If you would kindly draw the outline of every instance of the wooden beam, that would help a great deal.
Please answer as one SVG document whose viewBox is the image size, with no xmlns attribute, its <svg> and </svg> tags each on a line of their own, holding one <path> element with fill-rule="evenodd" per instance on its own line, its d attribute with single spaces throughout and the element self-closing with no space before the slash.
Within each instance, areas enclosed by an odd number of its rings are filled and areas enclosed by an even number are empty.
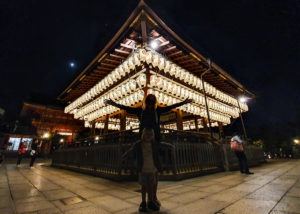
<svg viewBox="0 0 300 214">
<path fill-rule="evenodd" d="M 94 70 L 95 73 L 100 74 L 107 74 L 107 71 L 98 70 Z"/>
<path fill-rule="evenodd" d="M 180 51 L 175 52 L 169 55 L 168 56 L 168 57 L 172 57 L 182 53 L 181 49 Z"/>
<path fill-rule="evenodd" d="M 181 56 L 177 58 L 172 59 L 174 60 L 180 60 L 188 57 L 190 56 L 184 55 Z"/>
<path fill-rule="evenodd" d="M 129 55 L 130 53 L 130 52 L 123 50 L 119 49 L 115 49 L 116 52 L 123 54 Z"/>
<path fill-rule="evenodd" d="M 102 70 L 111 71 L 111 69 L 103 67 L 104 66 L 97 66 L 97 70 Z"/>
<path fill-rule="evenodd" d="M 191 58 L 188 59 L 182 62 L 182 64 L 189 63 L 187 62 L 192 62 L 192 64 L 197 64 L 198 66 L 198 61 L 195 61 L 195 59 Z"/>
<path fill-rule="evenodd" d="M 147 32 L 146 21 L 144 20 L 142 20 L 141 23 L 142 39 L 144 44 L 148 43 L 147 42 Z"/>
<path fill-rule="evenodd" d="M 173 50 L 176 49 L 176 46 L 172 46 L 170 47 L 165 49 L 164 52 L 168 52 Z"/>
<path fill-rule="evenodd" d="M 123 60 L 126 59 L 125 57 L 113 54 L 110 54 L 110 56 L 115 58 Z"/>
<path fill-rule="evenodd" d="M 111 68 L 115 68 L 116 66 L 117 65 L 113 65 L 108 63 L 101 62 L 102 67 L 103 66 L 106 66 Z"/>
<path fill-rule="evenodd" d="M 135 47 L 134 46 L 122 43 L 120 45 L 123 47 L 130 49 L 135 49 Z"/>
<path fill-rule="evenodd" d="M 170 42 L 168 41 L 164 41 L 166 42 L 163 42 L 158 46 L 161 47 L 168 45 Z"/>
<path fill-rule="evenodd" d="M 103 61 L 107 61 L 112 63 L 119 64 L 122 62 L 120 61 L 107 58 Z"/>
</svg>

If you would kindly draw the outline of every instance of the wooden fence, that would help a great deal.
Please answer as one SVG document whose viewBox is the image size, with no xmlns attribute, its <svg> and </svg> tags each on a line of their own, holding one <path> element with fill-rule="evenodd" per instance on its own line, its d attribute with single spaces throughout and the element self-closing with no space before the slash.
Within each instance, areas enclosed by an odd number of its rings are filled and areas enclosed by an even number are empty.
<svg viewBox="0 0 300 214">
<path fill-rule="evenodd" d="M 84 139 L 78 147 L 72 148 L 63 148 L 56 151 L 53 155 L 52 166 L 64 168 L 95 175 L 115 180 L 129 180 L 136 179 L 137 175 L 136 166 L 136 150 L 129 151 L 126 156 L 122 158 L 125 152 L 129 150 L 134 143 L 138 141 L 139 137 L 137 132 L 129 131 L 124 131 L 108 134 L 103 136 L 95 143 L 93 139 Z M 159 155 L 163 170 L 159 177 L 164 180 L 178 180 L 188 178 L 219 171 L 224 171 L 225 157 L 223 156 L 227 153 L 227 159 L 230 166 L 227 168 L 234 168 L 237 163 L 233 153 L 227 148 L 223 149 L 221 145 L 214 142 L 207 137 L 199 133 L 182 131 L 164 130 L 161 137 L 162 141 L 159 151 Z M 259 163 L 263 157 L 259 148 L 249 146 L 246 152 L 249 160 Z"/>
</svg>

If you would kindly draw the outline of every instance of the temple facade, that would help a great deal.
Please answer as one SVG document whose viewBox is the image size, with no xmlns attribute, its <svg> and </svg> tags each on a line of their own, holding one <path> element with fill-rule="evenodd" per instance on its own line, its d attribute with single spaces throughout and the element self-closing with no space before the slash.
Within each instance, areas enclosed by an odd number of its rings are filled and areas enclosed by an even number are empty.
<svg viewBox="0 0 300 214">
<path fill-rule="evenodd" d="M 192 103 L 179 107 L 169 114 L 162 116 L 161 121 L 162 139 L 171 143 L 178 143 L 178 149 L 182 148 L 179 142 L 191 143 L 189 148 L 183 148 L 185 155 L 195 158 L 189 160 L 192 165 L 202 164 L 200 154 L 207 148 L 210 152 L 209 157 L 205 157 L 202 161 L 210 162 L 206 169 L 222 169 L 221 155 L 216 146 L 221 144 L 221 138 L 216 136 L 213 130 L 219 129 L 220 134 L 222 127 L 229 124 L 243 113 L 249 111 L 246 103 L 241 102 L 239 98 L 243 96 L 251 98 L 255 96 L 229 74 L 212 61 L 206 58 L 168 27 L 148 5 L 141 1 L 120 29 L 111 40 L 94 59 L 72 82 L 57 98 L 66 104 L 65 113 L 73 115 L 75 119 L 82 120 L 86 126 L 94 130 L 99 129 L 100 136 L 96 136 L 97 142 L 117 144 L 128 146 L 135 139 L 134 135 L 139 124 L 137 118 L 115 107 L 105 105 L 103 100 L 110 99 L 121 104 L 129 106 L 141 106 L 144 98 L 148 94 L 154 94 L 157 98 L 159 105 L 166 106 L 188 99 L 193 99 Z M 183 153 L 169 150 L 161 153 L 166 162 L 166 168 L 176 174 L 180 173 L 179 162 L 186 159 Z M 126 174 L 126 170 L 130 170 L 135 167 L 127 163 L 127 165 L 118 159 L 121 168 L 116 174 L 122 173 Z M 65 161 L 58 154 L 56 165 L 65 165 Z M 105 160 L 123 155 L 120 153 L 116 154 L 112 152 Z M 201 171 L 201 166 L 188 169 L 194 171 Z M 101 169 L 98 173 L 107 176 L 108 170 L 104 173 Z M 98 157 L 102 153 L 97 144 Z M 72 159 L 68 159 L 67 163 L 72 163 Z M 119 148 L 120 152 L 125 148 Z"/>
</svg>

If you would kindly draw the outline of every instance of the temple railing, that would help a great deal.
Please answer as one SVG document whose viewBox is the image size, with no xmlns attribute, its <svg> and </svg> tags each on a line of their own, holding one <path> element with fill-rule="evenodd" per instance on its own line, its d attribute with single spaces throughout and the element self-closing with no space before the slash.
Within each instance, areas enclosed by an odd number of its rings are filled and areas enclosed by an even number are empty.
<svg viewBox="0 0 300 214">
<path fill-rule="evenodd" d="M 88 138 L 83 140 L 77 147 L 71 148 L 63 148 L 55 152 L 53 155 L 52 165 L 58 167 L 74 170 L 116 180 L 131 180 L 137 177 L 136 149 L 129 150 L 135 142 L 139 141 L 139 133 L 131 131 L 116 132 L 104 135 L 100 137 L 95 145 L 94 138 Z M 209 139 L 207 135 L 195 132 L 180 131 L 168 130 L 164 129 L 161 134 L 161 145 L 159 151 L 159 155 L 163 170 L 160 174 L 160 179 L 171 180 L 178 180 L 224 170 L 225 161 L 223 145 L 216 143 L 213 139 Z M 235 167 L 237 162 L 233 153 L 225 148 L 228 157 L 227 161 L 230 165 Z M 249 160 L 252 157 L 256 158 L 257 154 L 257 148 L 252 148 L 248 147 L 246 151 Z"/>
</svg>

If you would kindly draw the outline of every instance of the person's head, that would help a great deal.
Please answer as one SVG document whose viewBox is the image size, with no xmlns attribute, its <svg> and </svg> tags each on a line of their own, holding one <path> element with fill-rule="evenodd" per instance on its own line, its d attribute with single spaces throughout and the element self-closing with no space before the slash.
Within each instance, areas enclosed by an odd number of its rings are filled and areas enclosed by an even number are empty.
<svg viewBox="0 0 300 214">
<path fill-rule="evenodd" d="M 156 109 L 157 105 L 157 101 L 156 96 L 152 94 L 148 94 L 145 99 L 144 101 L 143 108 L 146 109 Z"/>
</svg>

